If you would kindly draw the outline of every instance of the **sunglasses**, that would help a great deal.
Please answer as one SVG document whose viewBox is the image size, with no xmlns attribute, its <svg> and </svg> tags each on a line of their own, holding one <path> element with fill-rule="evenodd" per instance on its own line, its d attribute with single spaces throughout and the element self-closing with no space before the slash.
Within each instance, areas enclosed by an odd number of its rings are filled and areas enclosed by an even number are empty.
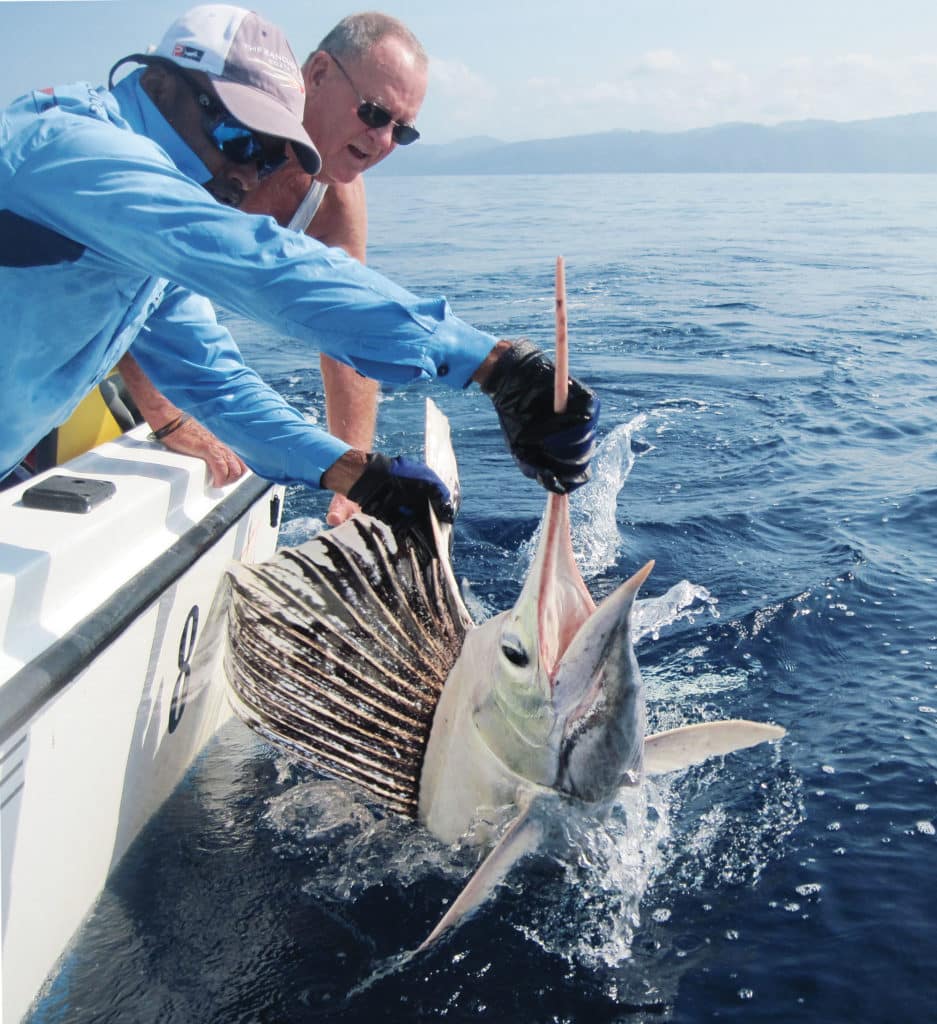
<svg viewBox="0 0 937 1024">
<path fill-rule="evenodd" d="M 389 124 L 393 124 L 392 135 L 393 141 L 400 145 L 408 145 L 420 139 L 420 133 L 414 126 L 396 121 L 388 111 L 376 103 L 368 100 L 363 97 L 349 74 L 337 58 L 329 52 L 329 56 L 342 73 L 358 97 L 359 103 L 356 112 L 359 120 L 369 128 L 376 129 L 382 129 Z"/>
<path fill-rule="evenodd" d="M 227 111 L 222 104 L 181 68 L 173 64 L 172 71 L 188 85 L 201 109 L 204 130 L 216 149 L 232 162 L 243 165 L 256 163 L 258 180 L 262 180 L 282 168 L 287 161 L 286 144 L 282 139 L 272 139 L 249 128 Z"/>
</svg>

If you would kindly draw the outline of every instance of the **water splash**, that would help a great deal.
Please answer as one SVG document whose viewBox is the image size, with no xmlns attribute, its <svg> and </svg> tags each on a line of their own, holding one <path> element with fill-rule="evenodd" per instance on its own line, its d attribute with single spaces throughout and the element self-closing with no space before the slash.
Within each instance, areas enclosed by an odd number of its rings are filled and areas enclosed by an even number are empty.
<svg viewBox="0 0 937 1024">
<path fill-rule="evenodd" d="M 570 499 L 570 515 L 575 555 L 584 579 L 592 578 L 616 563 L 620 546 L 620 536 L 617 523 L 617 499 L 634 466 L 636 456 L 633 447 L 633 435 L 648 424 L 648 415 L 640 414 L 627 423 L 618 425 L 603 441 L 592 463 L 593 481 L 590 487 L 575 492 Z"/>
<path fill-rule="evenodd" d="M 313 516 L 301 516 L 282 524 L 279 533 L 277 547 L 281 548 L 298 546 L 309 540 L 314 536 L 326 529 L 326 524 L 323 519 Z"/>
<path fill-rule="evenodd" d="M 669 403 L 665 400 L 649 414 L 642 413 L 613 429 L 602 442 L 593 462 L 593 480 L 589 487 L 574 492 L 569 502 L 574 553 L 584 580 L 593 578 L 616 566 L 620 556 L 621 538 L 617 522 L 618 498 L 634 466 L 637 453 L 643 454 L 651 447 L 637 442 L 636 434 L 648 426 L 651 416 L 660 417 L 665 406 L 668 413 L 687 410 L 698 411 L 701 402 Z M 704 587 L 684 579 L 674 585 L 663 596 L 636 601 L 631 634 L 635 643 L 647 636 L 658 639 L 662 629 L 679 621 L 694 622 L 697 616 L 704 615 L 719 619 L 718 600 Z M 541 525 L 519 551 L 519 578 L 524 578 L 535 556 L 541 532 Z"/>
<path fill-rule="evenodd" d="M 784 857 L 787 839 L 806 818 L 804 781 L 784 760 L 780 747 L 769 745 L 736 757 L 714 760 L 679 774 L 658 779 L 663 799 L 669 805 L 673 828 L 662 847 L 657 884 L 669 894 L 722 889 L 727 886 L 755 886 L 768 866 Z"/>
<path fill-rule="evenodd" d="M 628 422 L 617 426 L 602 440 L 592 464 L 592 481 L 588 486 L 573 493 L 570 499 L 570 518 L 574 553 L 583 578 L 590 579 L 616 564 L 621 540 L 616 519 L 617 499 L 634 465 L 633 435 L 648 423 L 647 414 L 640 414 Z M 520 547 L 518 555 L 519 578 L 524 579 L 535 556 L 541 532 L 539 524 L 533 535 Z"/>
<path fill-rule="evenodd" d="M 315 870 L 303 889 L 308 892 L 325 891 L 351 899 L 391 878 L 406 887 L 430 877 L 444 876 L 456 881 L 463 879 L 478 859 L 478 851 L 444 846 L 424 829 L 408 819 L 389 812 L 373 802 L 363 791 L 345 782 L 323 778 L 311 778 L 294 784 L 269 800 L 264 820 L 277 834 L 277 851 L 284 856 L 309 859 Z M 286 757 L 278 757 L 291 768 L 296 768 Z"/>
<path fill-rule="evenodd" d="M 699 615 L 707 615 L 719 619 L 718 601 L 705 587 L 683 580 L 673 586 L 664 594 L 658 597 L 639 600 L 635 603 L 632 615 L 632 640 L 636 643 L 647 636 L 657 640 L 663 628 L 681 620 L 693 623 Z"/>
<path fill-rule="evenodd" d="M 570 806 L 562 818 L 553 824 L 550 848 L 563 854 L 556 857 L 563 873 L 557 884 L 547 889 L 540 885 L 524 904 L 525 919 L 516 926 L 522 934 L 545 951 L 592 971 L 598 968 L 614 968 L 631 959 L 633 940 L 641 922 L 640 906 L 649 882 L 660 865 L 662 845 L 670 829 L 667 807 L 657 800 L 657 789 L 652 783 L 635 788 L 623 789 L 606 815 L 599 821 L 584 808 Z"/>
</svg>

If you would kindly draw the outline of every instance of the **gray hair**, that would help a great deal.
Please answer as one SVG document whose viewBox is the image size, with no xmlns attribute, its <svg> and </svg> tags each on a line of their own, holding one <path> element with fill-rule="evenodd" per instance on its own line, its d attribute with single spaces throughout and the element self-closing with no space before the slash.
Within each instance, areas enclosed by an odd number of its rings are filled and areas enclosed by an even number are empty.
<svg viewBox="0 0 937 1024">
<path fill-rule="evenodd" d="M 370 11 L 345 16 L 321 41 L 316 52 L 323 51 L 340 58 L 357 59 L 365 57 L 374 45 L 388 37 L 399 39 L 411 52 L 418 64 L 424 68 L 428 66 L 429 58 L 421 43 L 407 26 L 396 18 L 380 12 Z"/>
</svg>

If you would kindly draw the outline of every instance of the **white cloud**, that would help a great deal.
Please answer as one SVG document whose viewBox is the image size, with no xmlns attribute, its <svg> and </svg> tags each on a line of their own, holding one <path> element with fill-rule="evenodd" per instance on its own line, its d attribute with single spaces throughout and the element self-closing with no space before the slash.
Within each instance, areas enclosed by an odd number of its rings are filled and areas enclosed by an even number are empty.
<svg viewBox="0 0 937 1024">
<path fill-rule="evenodd" d="M 732 75 L 736 73 L 735 67 L 730 63 L 721 59 L 715 58 L 708 62 L 709 69 L 716 75 Z"/>
<path fill-rule="evenodd" d="M 447 60 L 431 57 L 429 69 L 429 89 L 433 92 L 439 92 L 443 97 L 450 98 L 489 101 L 497 94 L 494 86 L 468 67 L 464 62 L 456 60 Z"/>
<path fill-rule="evenodd" d="M 760 101 L 753 114 L 788 119 L 819 117 L 843 120 L 907 113 L 937 108 L 937 56 L 922 55 L 911 58 L 884 58 L 876 55 L 852 53 L 829 58 L 788 62 L 760 76 L 758 87 Z"/>
<path fill-rule="evenodd" d="M 427 141 L 446 142 L 481 134 L 496 136 L 505 129 L 492 116 L 498 92 L 494 84 L 461 61 L 430 57 L 428 95 L 417 121 Z"/>
<path fill-rule="evenodd" d="M 440 120 L 435 137 L 441 141 L 482 133 L 510 140 L 622 130 L 682 130 L 732 121 L 768 123 L 809 118 L 848 120 L 937 109 L 937 54 L 921 53 L 898 59 L 857 51 L 821 58 L 793 55 L 767 64 L 739 58 L 729 61 L 717 55 L 692 60 L 671 49 L 660 49 L 620 61 L 613 71 L 591 77 L 566 75 L 536 76 L 501 89 L 458 61 L 431 61 L 430 99 Z"/>
<path fill-rule="evenodd" d="M 636 67 L 639 72 L 666 73 L 675 73 L 684 70 L 683 60 L 673 51 L 666 48 L 645 53 L 638 61 Z"/>
</svg>

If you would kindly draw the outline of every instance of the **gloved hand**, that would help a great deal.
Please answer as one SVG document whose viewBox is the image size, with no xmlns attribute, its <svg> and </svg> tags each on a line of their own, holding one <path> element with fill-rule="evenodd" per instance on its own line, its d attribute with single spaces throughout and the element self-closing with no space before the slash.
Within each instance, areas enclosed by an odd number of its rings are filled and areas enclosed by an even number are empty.
<svg viewBox="0 0 937 1024">
<path fill-rule="evenodd" d="M 441 522 L 453 522 L 454 514 L 451 493 L 446 485 L 427 465 L 398 456 L 392 459 L 378 453 L 372 453 L 367 456 L 367 463 L 364 472 L 348 491 L 347 497 L 360 505 L 363 511 L 388 524 L 400 542 L 412 541 L 421 561 L 427 562 L 437 554 L 428 512 L 431 505 Z"/>
<path fill-rule="evenodd" d="M 536 479 L 547 489 L 556 493 L 569 493 L 589 480 L 589 465 L 595 449 L 595 434 L 600 408 L 599 399 L 591 390 L 574 380 L 570 380 L 565 413 L 554 413 L 554 364 L 544 353 L 528 341 L 514 342 L 499 358 L 481 389 L 492 398 L 509 448 L 524 475 Z"/>
</svg>

